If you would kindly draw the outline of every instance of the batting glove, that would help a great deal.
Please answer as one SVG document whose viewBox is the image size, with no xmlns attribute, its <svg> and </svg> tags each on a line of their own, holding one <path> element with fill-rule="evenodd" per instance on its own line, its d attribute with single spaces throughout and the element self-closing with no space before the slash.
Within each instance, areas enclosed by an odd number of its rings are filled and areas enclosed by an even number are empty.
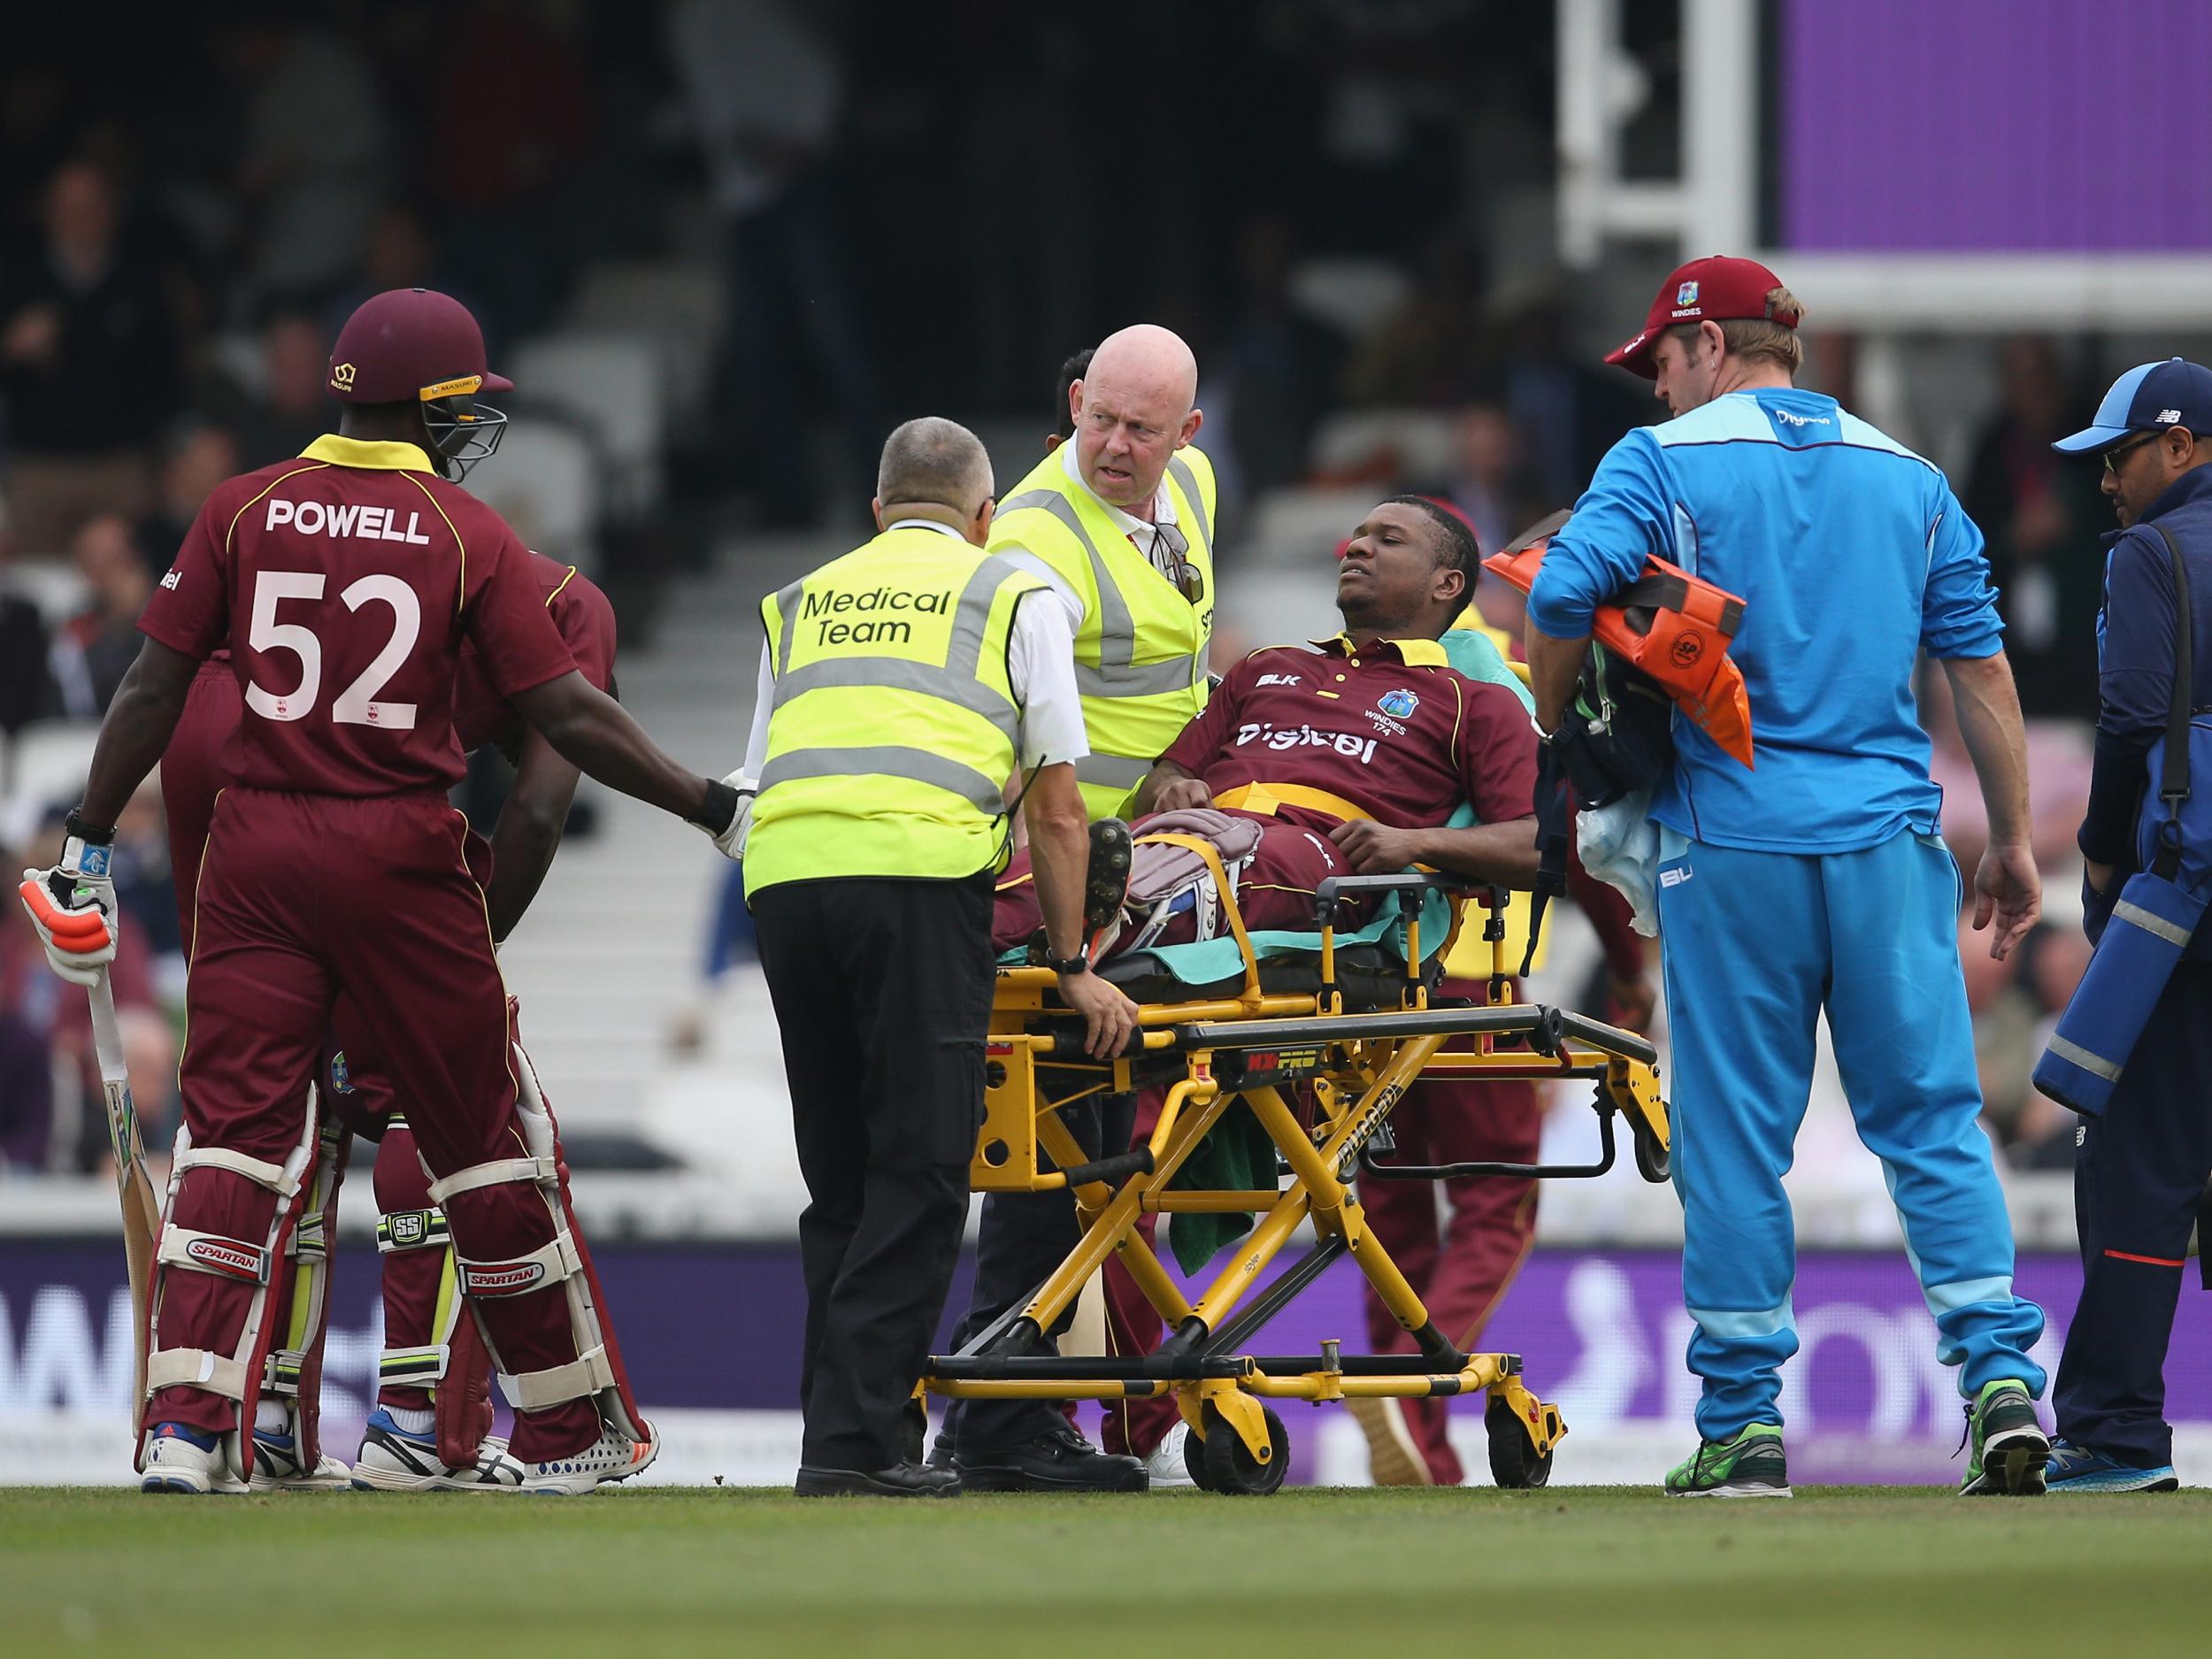
<svg viewBox="0 0 2212 1659">
<path fill-rule="evenodd" d="M 112 856 L 112 829 L 104 840 L 88 840 L 74 813 L 71 814 L 60 862 L 46 870 L 26 870 L 19 894 L 39 934 L 50 966 L 64 980 L 87 987 L 96 986 L 104 969 L 115 959 L 119 926 L 119 911 L 110 872 Z"/>
</svg>

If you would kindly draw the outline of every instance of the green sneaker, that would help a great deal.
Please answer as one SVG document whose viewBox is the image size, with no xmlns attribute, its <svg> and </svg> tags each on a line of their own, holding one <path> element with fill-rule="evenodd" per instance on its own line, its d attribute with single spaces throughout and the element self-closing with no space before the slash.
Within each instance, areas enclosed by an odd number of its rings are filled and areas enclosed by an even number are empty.
<svg viewBox="0 0 2212 1659">
<path fill-rule="evenodd" d="M 1703 1440 L 1693 1456 L 1671 1471 L 1663 1484 L 1665 1495 L 1680 1497 L 1790 1497 L 1786 1456 L 1780 1427 L 1771 1425 L 1752 1425 L 1724 1441 Z"/>
<path fill-rule="evenodd" d="M 1974 1403 L 1966 1408 L 1971 1452 L 1962 1495 L 2042 1495 L 2045 1492 L 2049 1442 L 2036 1418 L 2027 1386 L 2017 1379 L 1999 1379 L 1985 1386 Z"/>
</svg>

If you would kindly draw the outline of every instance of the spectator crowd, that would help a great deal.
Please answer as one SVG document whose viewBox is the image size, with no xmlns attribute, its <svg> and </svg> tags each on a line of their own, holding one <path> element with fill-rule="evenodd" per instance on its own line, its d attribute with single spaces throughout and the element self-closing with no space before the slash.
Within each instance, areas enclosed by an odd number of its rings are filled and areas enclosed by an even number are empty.
<svg viewBox="0 0 2212 1659">
<path fill-rule="evenodd" d="M 1488 549 L 1574 496 L 1619 433 L 1660 413 L 1639 382 L 1596 365 L 1571 283 L 1504 234 L 1520 200 L 1550 191 L 1544 22 L 1469 3 L 1380 8 L 1333 0 L 1208 7 L 1130 118 L 1182 158 L 1148 229 L 1111 214 L 1081 241 L 1006 122 L 1078 141 L 1079 65 L 1108 27 L 994 0 L 886 19 L 875 8 L 723 0 L 621 6 L 571 0 L 134 8 L 127 56 L 73 21 L 21 22 L 0 65 L 0 845 L 42 863 L 76 789 L 86 739 L 136 652 L 135 617 L 204 499 L 223 477 L 296 452 L 325 426 L 328 345 L 352 305 L 387 287 L 431 285 L 462 296 L 482 318 L 495 363 L 566 324 L 594 262 L 660 258 L 710 272 L 718 325 L 691 411 L 662 442 L 670 489 L 653 511 L 603 514 L 592 542 L 631 641 L 653 572 L 732 523 L 807 526 L 860 501 L 885 422 L 941 399 L 1034 421 L 1052 365 L 1112 325 L 1150 315 L 1191 336 L 1229 510 L 1224 589 L 1234 607 L 1236 529 L 1271 493 L 1337 486 L 1419 490 L 1453 503 Z M 2078 425 L 2111 369 L 2083 343 L 2023 337 L 1990 347 L 1999 394 L 1970 441 L 1939 457 L 1985 536 L 2032 730 L 2039 855 L 2055 897 L 2074 888 L 2073 817 L 2085 786 L 2105 506 L 2093 470 L 2060 465 L 2047 443 Z M 105 1146 L 81 999 L 42 972 L 27 928 L 0 926 L 0 1173 L 96 1168 Z M 2086 959 L 2077 927 L 2057 914 L 2010 964 L 1966 950 L 1992 1133 L 2023 1165 L 2061 1160 L 2070 1128 L 2025 1085 L 2028 1066 Z M 157 796 L 134 802 L 118 857 L 131 939 L 116 973 L 150 1144 L 169 1133 L 181 968 Z M 1955 849 L 1970 862 L 1982 829 L 1954 726 L 1932 693 L 1927 710 Z M 1201 62 L 1224 81 L 1189 129 L 1170 135 L 1168 93 Z M 1003 259 L 953 238 L 1009 224 L 1008 200 L 1033 201 L 1037 232 L 1008 237 Z M 1518 634 L 1517 595 L 1486 579 L 1477 600 L 1493 624 Z M 987 108 L 950 94 L 956 66 L 1009 88 Z M 1822 352 L 1811 381 L 1849 398 L 1847 352 Z M 718 925 L 718 972 L 741 947 L 741 912 Z M 1198 192 L 1190 179 L 1233 175 L 1250 188 Z"/>
</svg>

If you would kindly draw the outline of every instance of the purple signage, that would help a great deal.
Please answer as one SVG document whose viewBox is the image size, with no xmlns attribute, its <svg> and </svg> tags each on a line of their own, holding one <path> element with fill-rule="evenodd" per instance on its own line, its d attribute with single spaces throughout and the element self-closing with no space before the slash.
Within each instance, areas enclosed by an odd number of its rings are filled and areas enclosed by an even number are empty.
<svg viewBox="0 0 2212 1659">
<path fill-rule="evenodd" d="M 2212 155 L 2212 103 L 2204 94 L 2212 63 L 2212 6 L 2195 0 L 1970 0 L 1783 1 L 1778 16 L 1779 245 L 1785 249 L 1892 252 L 2168 252 L 2212 250 L 2212 171 L 2160 166 L 2147 157 Z"/>
<path fill-rule="evenodd" d="M 1663 1251 L 1540 1250 L 1527 1263 L 1487 1334 L 1487 1346 L 1524 1355 L 1530 1386 L 1562 1408 L 1572 1432 L 1561 1451 L 1558 1479 L 1648 1479 L 1681 1452 L 1698 1386 L 1681 1363 L 1689 1327 L 1680 1305 L 1678 1256 Z M 1904 1481 L 1951 1479 L 1961 1418 L 1955 1374 L 1935 1362 L 1933 1326 L 1901 1254 L 1808 1253 L 1801 1257 L 1794 1303 L 1803 1350 L 1785 1373 L 1793 1475 L 1806 1481 Z M 794 1407 L 804 1293 L 792 1246 L 610 1244 L 595 1251 L 631 1372 L 648 1409 L 711 1414 L 788 1414 Z M 5 1467 L 12 1430 L 58 1412 L 119 1432 L 128 1384 L 127 1312 L 119 1248 L 97 1241 L 16 1240 L 0 1256 L 0 1479 L 65 1478 Z M 353 1246 L 338 1260 L 325 1405 L 330 1449 L 349 1456 L 369 1396 L 381 1330 L 374 1252 Z M 1363 1283 L 1348 1263 L 1337 1263 L 1253 1344 L 1272 1353 L 1311 1353 L 1332 1336 L 1355 1352 L 1363 1344 Z M 2167 1369 L 2170 1417 L 2179 1426 L 2212 1425 L 2212 1325 L 2190 1276 Z M 1357 1432 L 1340 1409 L 1286 1410 L 1299 1479 L 1363 1479 Z M 2049 1311 L 2051 1325 L 2037 1356 L 2053 1369 L 2080 1279 L 2072 1257 L 2045 1254 L 2019 1263 L 2018 1286 Z M 1480 1402 L 1457 1402 L 1459 1437 L 1479 1448 Z M 780 1465 L 748 1478 L 781 1479 Z"/>
</svg>

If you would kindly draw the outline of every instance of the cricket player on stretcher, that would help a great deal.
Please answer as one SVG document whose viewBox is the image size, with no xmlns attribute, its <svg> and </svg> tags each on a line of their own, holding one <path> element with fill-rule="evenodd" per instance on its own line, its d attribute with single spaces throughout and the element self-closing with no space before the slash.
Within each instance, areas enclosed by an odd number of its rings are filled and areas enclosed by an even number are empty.
<svg viewBox="0 0 2212 1659">
<path fill-rule="evenodd" d="M 1393 872 L 1417 864 L 1504 887 L 1527 887 L 1536 874 L 1532 800 L 1536 741 L 1522 702 L 1502 684 L 1479 682 L 1454 669 L 1439 641 L 1465 607 L 1475 549 L 1471 535 L 1435 503 L 1404 495 L 1373 507 L 1347 545 L 1337 579 L 1344 633 L 1313 648 L 1278 647 L 1253 653 L 1226 676 L 1206 710 L 1191 721 L 1140 787 L 1125 899 L 1093 943 L 1094 962 L 1133 949 L 1212 939 L 1221 926 L 1220 897 L 1199 858 L 1143 839 L 1154 830 L 1198 835 L 1216 844 L 1248 930 L 1310 929 L 1315 889 L 1328 876 Z M 1030 943 L 1040 926 L 1025 856 L 1018 854 L 999 882 L 992 935 L 1002 951 Z M 1474 810 L 1474 826 L 1445 827 L 1463 804 Z"/>
<path fill-rule="evenodd" d="M 1459 672 L 1439 641 L 1466 610 L 1479 549 L 1463 520 L 1432 500 L 1401 495 L 1371 509 L 1342 550 L 1336 596 L 1345 631 L 1333 641 L 1258 650 L 1238 664 L 1158 762 L 1137 794 L 1128 872 L 1118 889 L 1094 826 L 1093 915 L 1110 918 L 1092 946 L 1094 962 L 1131 951 L 1211 939 L 1227 931 L 1214 878 L 1197 854 L 1148 833 L 1194 835 L 1214 843 L 1247 930 L 1311 931 L 1315 890 L 1326 877 L 1394 872 L 1419 864 L 1507 887 L 1528 887 L 1537 871 L 1533 812 L 1536 743 L 1525 705 L 1495 649 L 1467 642 L 1489 660 L 1487 682 Z M 1165 1469 L 1177 1417 L 1172 1398 L 1110 1401 L 1106 1445 L 1133 1469 Z M 1164 1334 L 1156 1311 L 1115 1262 L 1103 1275 L 1114 1351 L 1150 1352 Z M 993 941 L 1002 952 L 1032 943 L 1040 924 L 1025 860 L 1019 855 L 999 881 Z M 1163 1091 L 1140 1094 L 1133 1133 L 1141 1143 L 1156 1124 Z M 1509 1102 L 1453 1097 L 1454 1107 L 1492 1111 Z M 969 1321 L 982 1325 L 1002 1309 L 976 1309 Z M 1479 822 L 1456 828 L 1469 807 Z"/>
<path fill-rule="evenodd" d="M 269 1317 L 277 1332 L 255 1426 L 255 1490 L 343 1487 L 396 1490 L 519 1490 L 523 1470 L 491 1431 L 491 1359 L 458 1292 L 454 1249 L 443 1212 L 433 1201 L 414 1133 L 349 999 L 341 999 L 317 1079 L 323 1115 L 311 1202 L 292 1238 L 290 1269 L 276 1284 Z M 557 850 L 580 774 L 496 694 L 474 649 L 464 646 L 455 687 L 454 733 L 465 754 L 493 743 L 518 770 L 490 838 L 493 879 L 485 901 L 494 941 L 503 944 L 541 885 Z M 319 1387 L 329 1310 L 329 1240 L 335 1236 L 337 1196 L 355 1133 L 379 1143 L 373 1174 L 385 1320 L 376 1398 L 353 1468 L 321 1453 Z M 160 765 L 183 945 L 191 953 L 201 858 L 244 704 L 227 650 L 201 666 Z M 528 558 L 549 617 L 588 683 L 611 695 L 617 624 L 606 596 L 575 568 L 533 553 Z"/>
</svg>

